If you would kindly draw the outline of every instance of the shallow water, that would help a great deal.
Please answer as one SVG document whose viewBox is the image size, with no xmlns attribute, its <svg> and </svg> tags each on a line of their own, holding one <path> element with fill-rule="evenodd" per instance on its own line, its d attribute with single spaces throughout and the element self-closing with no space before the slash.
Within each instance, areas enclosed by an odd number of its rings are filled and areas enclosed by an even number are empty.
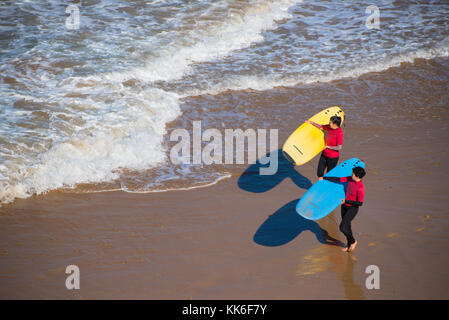
<svg viewBox="0 0 449 320">
<path fill-rule="evenodd" d="M 309 116 L 330 105 L 343 105 L 350 121 L 363 125 L 377 120 L 390 127 L 394 121 L 417 122 L 443 116 L 447 101 L 449 30 L 449 4 L 444 1 L 417 2 L 399 1 L 376 1 L 380 11 L 380 29 L 369 29 L 366 24 L 368 1 L 353 1 L 343 4 L 339 1 L 174 1 L 92 1 L 80 2 L 80 29 L 71 31 L 65 27 L 66 5 L 56 1 L 3 1 L 0 5 L 0 67 L 2 78 L 0 86 L 0 201 L 4 202 L 61 188 L 69 192 L 88 192 L 120 189 L 132 192 L 150 192 L 210 185 L 237 172 L 241 167 L 233 165 L 175 165 L 170 162 L 170 131 L 179 128 L 191 129 L 193 121 L 201 120 L 203 129 L 216 128 L 223 133 L 226 128 L 278 129 L 280 146 L 292 130 Z M 344 77 L 350 81 L 337 82 Z"/>
</svg>

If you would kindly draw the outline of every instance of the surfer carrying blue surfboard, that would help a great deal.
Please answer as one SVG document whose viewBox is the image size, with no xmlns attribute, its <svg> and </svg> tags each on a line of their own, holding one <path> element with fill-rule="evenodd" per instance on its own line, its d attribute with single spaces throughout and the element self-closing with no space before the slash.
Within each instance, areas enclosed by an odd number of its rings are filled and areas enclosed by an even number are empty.
<svg viewBox="0 0 449 320">
<path fill-rule="evenodd" d="M 339 229 L 345 236 L 347 240 L 347 247 L 341 250 L 348 252 L 354 251 L 358 241 L 354 239 L 351 227 L 351 221 L 354 219 L 358 212 L 359 207 L 362 206 L 364 199 L 364 187 L 362 179 L 366 173 L 362 167 L 353 167 L 352 176 L 339 178 L 340 177 L 324 177 L 324 179 L 333 182 L 347 182 L 348 184 L 346 190 L 345 199 L 341 199 L 342 204 L 341 207 L 341 214 L 342 220 Z"/>
<path fill-rule="evenodd" d="M 321 155 L 318 166 L 317 173 L 318 179 L 321 180 L 323 179 L 325 168 L 327 173 L 334 168 L 338 163 L 340 153 L 338 152 L 341 150 L 343 141 L 343 131 L 340 126 L 341 126 L 342 121 L 341 117 L 337 116 L 332 116 L 330 120 L 328 125 L 320 125 L 312 121 L 307 120 L 306 122 L 322 130 L 326 131 L 325 142 L 325 146 Z"/>
</svg>

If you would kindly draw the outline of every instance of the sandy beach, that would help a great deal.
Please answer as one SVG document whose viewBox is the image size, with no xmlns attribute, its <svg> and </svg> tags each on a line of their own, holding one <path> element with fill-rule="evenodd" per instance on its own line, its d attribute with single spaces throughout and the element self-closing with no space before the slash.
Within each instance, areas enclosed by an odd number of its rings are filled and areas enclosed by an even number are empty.
<svg viewBox="0 0 449 320">
<path fill-rule="evenodd" d="M 293 168 L 282 162 L 277 175 L 264 177 L 245 173 L 250 166 L 240 166 L 232 176 L 211 187 L 190 190 L 142 194 L 111 192 L 82 194 L 54 191 L 44 195 L 17 200 L 0 208 L 1 230 L 1 298 L 126 299 L 418 299 L 448 299 L 448 211 L 447 207 L 448 167 L 444 165 L 449 159 L 445 139 L 448 133 L 447 116 L 427 121 L 403 121 L 400 126 L 384 124 L 380 131 L 375 120 L 371 125 L 358 126 L 352 123 L 345 128 L 345 144 L 343 158 L 355 154 L 367 160 L 366 201 L 352 225 L 359 244 L 354 254 L 342 253 L 339 247 L 327 242 L 331 238 L 343 241 L 344 237 L 338 230 L 340 208 L 325 218 L 316 222 L 303 219 L 295 211 L 296 202 L 315 181 L 316 159 L 301 167 Z M 82 289 L 70 291 L 65 288 L 65 267 L 71 263 L 80 267 Z M 365 286 L 367 265 L 377 265 L 380 270 L 380 290 L 368 290 Z M 280 141 L 294 129 L 293 120 Z"/>
<path fill-rule="evenodd" d="M 365 28 L 365 1 L 355 1 L 344 6 L 338 1 L 257 1 L 257 5 L 232 1 L 193 1 L 188 4 L 174 0 L 170 4 L 133 2 L 123 4 L 83 1 L 80 30 L 64 29 L 64 4 L 52 1 L 43 9 L 32 3 L 5 3 L 5 26 L 16 30 L 1 45 L 0 148 L 0 299 L 427 299 L 449 299 L 449 148 L 449 77 L 447 4 L 438 3 L 438 8 L 410 2 L 383 3 L 381 30 Z M 346 114 L 341 162 L 354 156 L 366 162 L 365 201 L 351 227 L 359 244 L 353 253 L 341 252 L 340 207 L 319 221 L 306 220 L 295 212 L 296 203 L 316 180 L 318 156 L 303 166 L 294 167 L 279 155 L 284 141 L 303 122 L 320 111 L 337 104 Z M 278 142 L 273 154 L 279 157 L 279 167 L 275 175 L 259 176 L 260 163 L 180 165 L 169 162 L 170 133 L 181 128 L 191 132 L 194 121 L 201 121 L 203 130 L 214 128 L 221 132 L 227 129 L 278 129 Z M 80 269 L 80 290 L 67 290 L 65 269 L 72 264 Z M 380 273 L 380 289 L 368 289 L 366 268 L 377 265 Z M 22 29 L 15 28 L 19 16 Z"/>
</svg>

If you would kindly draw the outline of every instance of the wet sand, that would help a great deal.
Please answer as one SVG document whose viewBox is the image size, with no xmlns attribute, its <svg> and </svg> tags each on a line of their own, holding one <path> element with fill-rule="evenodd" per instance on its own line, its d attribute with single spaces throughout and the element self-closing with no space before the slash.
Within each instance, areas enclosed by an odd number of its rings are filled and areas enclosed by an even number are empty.
<svg viewBox="0 0 449 320">
<path fill-rule="evenodd" d="M 345 254 L 330 239 L 345 240 L 338 230 L 340 209 L 316 223 L 302 219 L 295 212 L 295 203 L 315 180 L 317 158 L 300 168 L 281 167 L 278 175 L 262 179 L 247 173 L 249 165 L 233 167 L 232 177 L 210 187 L 183 191 L 141 194 L 114 192 L 80 194 L 55 191 L 25 199 L 19 199 L 0 208 L 0 298 L 63 299 L 374 299 L 449 299 L 448 249 L 449 213 L 447 197 L 449 169 L 449 153 L 447 149 L 448 116 L 440 111 L 447 106 L 447 75 L 432 82 L 425 79 L 417 83 L 406 81 L 415 68 L 440 68 L 429 62 L 419 62 L 407 68 L 369 75 L 358 79 L 259 93 L 247 92 L 237 93 L 255 104 L 254 96 L 268 104 L 313 104 L 318 109 L 331 101 L 354 100 L 347 112 L 352 117 L 345 129 L 345 140 L 341 160 L 356 156 L 366 161 L 367 167 L 365 203 L 353 223 L 353 230 L 359 243 L 355 253 Z M 81 289 L 69 291 L 65 287 L 65 267 L 71 264 L 79 266 L 81 274 Z M 365 286 L 365 268 L 374 264 L 380 268 L 380 290 L 368 290 Z M 279 147 L 299 123 L 292 117 L 279 126 Z M 401 109 L 399 105 L 409 103 L 407 99 L 432 106 L 421 112 L 417 108 Z M 398 72 L 403 76 L 400 88 L 394 88 L 389 80 L 398 78 Z M 280 109 L 272 111 L 274 126 L 278 124 Z M 382 103 L 396 110 L 389 119 L 388 108 L 381 109 Z M 232 99 L 233 92 L 213 99 Z M 318 96 L 324 89 L 327 95 Z"/>
<path fill-rule="evenodd" d="M 448 173 L 442 164 L 449 160 L 447 152 L 436 153 L 425 166 L 397 175 L 395 166 L 417 164 L 414 158 L 402 163 L 401 154 L 411 147 L 387 137 L 387 131 L 378 139 L 388 146 L 389 152 L 378 155 L 366 153 L 362 156 L 374 160 L 366 180 L 366 202 L 352 225 L 360 245 L 353 254 L 342 253 L 339 246 L 322 243 L 326 232 L 331 238 L 344 240 L 338 231 L 339 209 L 317 223 L 301 219 L 294 211 L 295 202 L 305 191 L 286 177 L 272 189 L 262 193 L 249 192 L 238 187 L 239 177 L 232 177 L 210 188 L 149 194 L 132 194 L 121 192 L 110 192 L 90 194 L 70 194 L 55 192 L 18 201 L 0 208 L 1 228 L 1 298 L 70 298 L 215 299 L 385 299 L 448 298 L 448 211 L 446 203 L 448 180 L 440 178 Z M 71 264 L 79 265 L 81 273 L 81 289 L 75 292 L 65 289 L 65 267 Z M 365 285 L 365 267 L 377 264 L 381 273 L 380 290 L 366 290 Z M 314 169 L 311 164 L 296 170 L 306 177 L 314 177 Z M 351 131 L 357 128 L 347 128 L 347 152 L 351 152 Z M 414 152 L 427 147 L 427 139 L 413 145 Z M 438 128 L 426 128 L 433 135 L 446 133 Z"/>
</svg>

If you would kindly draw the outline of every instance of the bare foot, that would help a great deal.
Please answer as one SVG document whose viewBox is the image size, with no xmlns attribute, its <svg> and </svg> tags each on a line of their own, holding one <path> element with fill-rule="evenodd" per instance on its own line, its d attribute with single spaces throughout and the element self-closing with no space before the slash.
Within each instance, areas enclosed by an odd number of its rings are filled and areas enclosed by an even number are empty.
<svg viewBox="0 0 449 320">
<path fill-rule="evenodd" d="M 345 248 L 341 249 L 343 252 L 347 252 L 348 251 L 348 247 L 343 247 Z"/>
<path fill-rule="evenodd" d="M 323 180 L 323 177 L 319 177 L 318 179 L 319 181 Z"/>
<path fill-rule="evenodd" d="M 348 251 L 350 252 L 354 251 L 356 246 L 357 246 L 357 240 L 349 247 Z"/>
</svg>

